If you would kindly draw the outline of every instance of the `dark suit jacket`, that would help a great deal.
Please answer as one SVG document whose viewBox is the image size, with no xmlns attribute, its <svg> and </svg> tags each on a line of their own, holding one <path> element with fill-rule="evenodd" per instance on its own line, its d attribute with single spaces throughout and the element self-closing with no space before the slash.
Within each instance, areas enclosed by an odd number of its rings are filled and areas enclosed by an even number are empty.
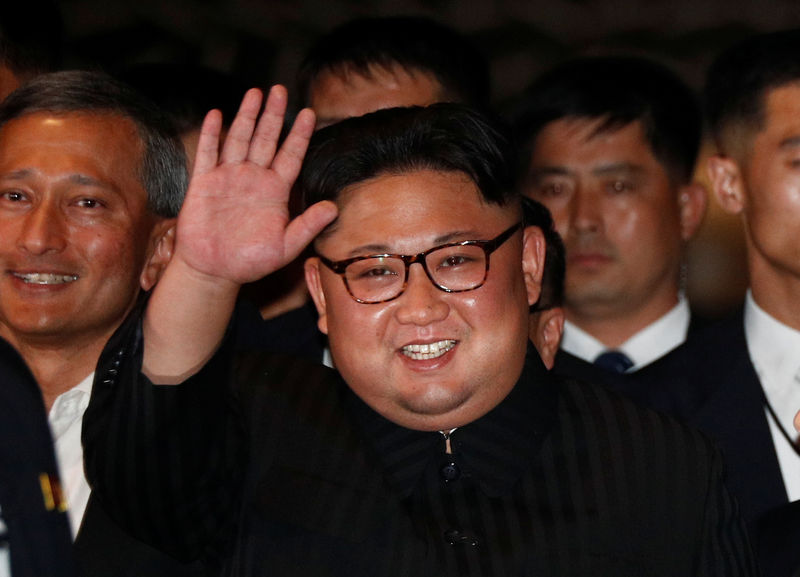
<svg viewBox="0 0 800 577">
<path fill-rule="evenodd" d="M 800 500 L 771 510 L 760 518 L 758 525 L 756 548 L 761 563 L 762 577 L 800 577 Z"/>
<path fill-rule="evenodd" d="M 762 388 L 749 356 L 744 333 L 743 311 L 706 329 L 690 351 L 693 381 L 697 387 L 708 391 L 707 398 L 701 410 L 690 421 L 715 440 L 722 451 L 728 471 L 728 486 L 739 502 L 745 519 L 752 528 L 762 514 L 788 501 L 766 415 Z"/>
<path fill-rule="evenodd" d="M 205 569 L 200 563 L 187 563 L 178 560 L 133 537 L 110 518 L 93 494 L 91 494 L 74 546 L 80 577 L 200 577 L 206 574 Z M 118 357 L 112 356 L 100 360 L 97 368 L 93 387 L 102 386 L 103 375 L 117 371 L 119 366 Z M 91 427 L 90 417 L 87 413 L 84 417 L 83 427 Z M 112 460 L 117 455 L 108 455 Z"/>
<path fill-rule="evenodd" d="M 57 497 L 50 505 L 46 501 L 40 476 L 44 475 L 52 489 L 58 486 L 58 473 L 43 401 L 38 385 L 20 357 L 9 344 L 0 338 L 0 441 L 0 505 L 7 528 L 13 577 L 74 576 L 74 562 L 72 556 L 70 531 L 65 510 L 59 510 Z"/>
<path fill-rule="evenodd" d="M 689 373 L 690 354 L 695 342 L 709 324 L 706 320 L 693 314 L 686 342 L 651 363 L 632 373 L 619 374 L 600 368 L 560 349 L 556 355 L 553 371 L 559 375 L 602 384 L 623 395 L 639 405 L 662 412 L 684 422 L 690 421 L 704 404 L 709 394 L 710 385 L 692 380 Z"/>
<path fill-rule="evenodd" d="M 726 467 L 728 488 L 736 499 L 753 538 L 759 542 L 759 558 L 766 572 L 774 559 L 764 557 L 779 549 L 778 543 L 768 546 L 775 534 L 760 535 L 759 518 L 768 511 L 786 504 L 788 500 L 765 413 L 762 388 L 749 356 L 744 333 L 743 310 L 726 319 L 692 328 L 685 343 L 657 361 L 635 373 L 620 375 L 610 373 L 565 353 L 558 353 L 556 369 L 563 373 L 597 378 L 613 389 L 642 405 L 662 411 L 696 427 L 713 439 L 721 449 Z"/>
<path fill-rule="evenodd" d="M 95 388 L 84 428 L 87 471 L 103 504 L 134 533 L 179 557 L 215 559 L 232 575 L 632 575 L 750 575 L 753 571 L 748 542 L 721 480 L 721 463 L 715 449 L 702 436 L 661 415 L 643 410 L 601 388 L 551 378 L 532 349 L 519 383 L 498 408 L 453 433 L 454 455 L 445 455 L 440 434 L 406 430 L 373 413 L 330 371 L 284 360 L 244 356 L 233 368 L 220 353 L 198 377 L 178 387 L 145 387 L 137 368 L 141 353 L 137 327 L 128 327 L 129 334 L 117 334 L 104 357 L 122 350 L 131 363 Z"/>
</svg>

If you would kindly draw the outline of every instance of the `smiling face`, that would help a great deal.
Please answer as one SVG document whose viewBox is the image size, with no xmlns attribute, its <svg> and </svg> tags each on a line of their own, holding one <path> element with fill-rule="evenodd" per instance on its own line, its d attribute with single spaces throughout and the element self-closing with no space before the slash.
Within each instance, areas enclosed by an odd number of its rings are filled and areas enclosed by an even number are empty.
<svg viewBox="0 0 800 577">
<path fill-rule="evenodd" d="M 133 122 L 111 114 L 62 114 L 34 113 L 9 121 L 0 131 L 0 334 L 13 343 L 58 346 L 105 342 L 133 304 L 141 285 L 148 289 L 154 281 L 146 263 L 167 221 L 155 217 L 147 210 L 147 195 L 137 176 L 142 144 Z"/>
<path fill-rule="evenodd" d="M 564 240 L 567 254 L 565 305 L 567 318 L 592 332 L 591 323 L 631 319 L 630 335 L 665 314 L 677 301 L 679 271 L 683 241 L 693 233 L 703 213 L 682 210 L 680 199 L 699 192 L 693 189 L 682 190 L 671 182 L 667 173 L 652 153 L 638 120 L 615 130 L 597 131 L 604 119 L 569 118 L 551 122 L 537 135 L 532 152 L 530 176 L 524 193 L 550 208 L 558 231 Z M 694 198 L 690 198 L 686 206 L 694 206 Z"/>
<path fill-rule="evenodd" d="M 421 430 L 444 430 L 470 423 L 490 410 L 508 394 L 520 375 L 526 351 L 529 304 L 538 298 L 540 274 L 535 270 L 543 259 L 543 242 L 540 231 L 528 229 L 515 234 L 491 254 L 489 275 L 481 288 L 461 293 L 445 293 L 433 285 L 419 264 L 411 264 L 407 289 L 396 299 L 380 304 L 360 304 L 351 298 L 341 277 L 312 257 L 306 264 L 306 279 L 320 315 L 319 328 L 328 335 L 334 363 L 352 390 L 377 412 L 404 427 Z M 399 175 L 381 175 L 348 188 L 339 196 L 339 217 L 330 230 L 317 240 L 317 252 L 334 261 L 362 255 L 388 253 L 414 255 L 445 242 L 492 239 L 520 219 L 518 210 L 483 203 L 476 185 L 462 174 L 423 170 Z M 526 254 L 533 254 L 523 275 L 523 244 Z"/>
</svg>

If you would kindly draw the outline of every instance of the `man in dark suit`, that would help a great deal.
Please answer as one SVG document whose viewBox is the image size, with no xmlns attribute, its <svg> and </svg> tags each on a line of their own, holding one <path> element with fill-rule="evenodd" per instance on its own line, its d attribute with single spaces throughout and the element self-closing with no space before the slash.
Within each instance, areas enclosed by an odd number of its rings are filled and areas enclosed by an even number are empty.
<svg viewBox="0 0 800 577">
<path fill-rule="evenodd" d="M 37 380 L 49 419 L 80 564 L 85 574 L 148 574 L 149 560 L 164 556 L 130 540 L 111 523 L 91 498 L 84 472 L 80 432 L 99 356 L 110 337 L 145 290 L 151 289 L 171 253 L 172 228 L 186 187 L 185 160 L 179 140 L 162 113 L 130 89 L 104 75 L 74 72 L 40 75 L 10 95 L 0 107 L 0 262 L 4 272 L 0 279 L 0 335 L 19 352 Z"/>
<path fill-rule="evenodd" d="M 792 424 L 800 401 L 800 361 L 797 353 L 800 342 L 800 253 L 797 242 L 800 210 L 797 191 L 800 186 L 796 160 L 800 146 L 800 29 L 751 37 L 721 54 L 708 71 L 706 90 L 708 116 L 719 152 L 708 161 L 708 171 L 716 200 L 724 210 L 741 217 L 745 233 L 750 284 L 743 311 L 713 328 L 703 337 L 704 344 L 692 353 L 698 387 L 712 388 L 711 397 L 697 418 L 698 425 L 720 443 L 730 472 L 731 489 L 740 502 L 745 518 L 755 525 L 766 512 L 800 499 L 800 445 Z"/>
<path fill-rule="evenodd" d="M 71 537 L 50 434 L 40 390 L 22 359 L 9 344 L 0 338 L 0 458 L 0 573 L 17 577 L 54 577 L 75 575 L 75 567 L 71 547 Z"/>
<path fill-rule="evenodd" d="M 546 73 L 533 83 L 518 110 L 515 127 L 524 149 L 523 193 L 549 207 L 567 252 L 564 337 L 555 364 L 556 373 L 605 382 L 638 402 L 684 418 L 691 413 L 698 399 L 684 384 L 675 382 L 682 372 L 681 353 L 675 352 L 685 340 L 692 324 L 688 303 L 682 293 L 681 274 L 685 245 L 700 224 L 707 203 L 704 189 L 692 180 L 701 132 L 700 110 L 689 88 L 665 67 L 640 58 L 608 57 L 572 60 Z M 631 377 L 646 367 L 646 375 Z"/>
<path fill-rule="evenodd" d="M 315 134 L 298 182 L 310 208 L 290 222 L 285 205 L 313 128 L 313 112 L 302 111 L 281 148 L 277 144 L 286 92 L 274 87 L 259 121 L 260 93 L 248 93 L 219 153 L 219 115 L 207 117 L 192 181 L 179 219 L 175 254 L 154 291 L 143 319 L 134 316 L 113 338 L 97 369 L 109 380 L 95 388 L 84 431 L 88 469 L 99 498 L 130 530 L 181 557 L 220 560 L 227 575 L 750 575 L 750 548 L 721 479 L 721 463 L 712 446 L 697 433 L 595 386 L 557 379 L 546 370 L 528 339 L 529 308 L 540 297 L 545 241 L 539 226 L 522 226 L 521 198 L 515 193 L 511 149 L 498 128 L 471 109 L 451 104 L 380 111 L 333 125 Z M 217 352 L 239 285 L 280 267 L 315 236 L 315 256 L 306 261 L 306 278 L 339 373 L 257 356 L 238 358 L 231 367 L 226 344 Z M 103 366 L 116 358 L 122 363 L 112 375 Z"/>
</svg>

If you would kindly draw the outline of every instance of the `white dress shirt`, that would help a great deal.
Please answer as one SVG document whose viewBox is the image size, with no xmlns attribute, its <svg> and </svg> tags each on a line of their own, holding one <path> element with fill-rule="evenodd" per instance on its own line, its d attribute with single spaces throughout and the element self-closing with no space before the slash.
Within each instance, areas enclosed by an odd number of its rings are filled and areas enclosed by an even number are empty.
<svg viewBox="0 0 800 577">
<path fill-rule="evenodd" d="M 0 577 L 10 577 L 11 574 L 10 569 L 10 555 L 9 546 L 7 538 L 7 527 L 2 517 L 2 512 L 0 509 L 0 536 L 2 536 L 2 542 L 0 542 Z"/>
<path fill-rule="evenodd" d="M 613 349 L 625 353 L 635 364 L 626 372 L 634 372 L 667 354 L 685 341 L 689 327 L 691 315 L 688 303 L 684 296 L 680 295 L 676 306 L 659 319 L 633 335 L 620 346 Z M 561 347 L 567 352 L 590 363 L 609 348 L 597 339 L 571 322 L 565 321 L 563 337 Z"/>
<path fill-rule="evenodd" d="M 89 499 L 90 489 L 85 477 L 81 439 L 82 422 L 84 413 L 88 406 L 92 388 L 94 373 L 73 388 L 57 397 L 48 415 L 49 423 L 55 446 L 56 459 L 58 464 L 60 478 L 68 506 L 68 515 L 73 537 L 76 536 Z"/>
<path fill-rule="evenodd" d="M 793 425 L 793 419 L 800 405 L 800 332 L 783 324 L 771 316 L 758 306 L 748 290 L 745 303 L 744 316 L 745 334 L 750 358 L 769 402 L 776 414 L 784 431 L 796 441 L 797 435 Z M 790 501 L 800 500 L 800 458 L 786 439 L 771 414 L 767 410 L 767 416 L 783 479 Z"/>
</svg>

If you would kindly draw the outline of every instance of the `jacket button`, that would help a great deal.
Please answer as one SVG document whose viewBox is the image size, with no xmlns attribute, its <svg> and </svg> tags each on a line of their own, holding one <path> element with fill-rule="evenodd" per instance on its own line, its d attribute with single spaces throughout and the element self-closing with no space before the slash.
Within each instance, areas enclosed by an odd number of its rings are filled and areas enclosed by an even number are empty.
<svg viewBox="0 0 800 577">
<path fill-rule="evenodd" d="M 449 529 L 444 532 L 444 537 L 447 543 L 451 545 L 466 545 L 474 547 L 478 545 L 478 540 L 476 536 L 470 532 L 456 529 Z"/>
<path fill-rule="evenodd" d="M 460 478 L 461 474 L 460 469 L 456 463 L 451 461 L 442 466 L 440 470 L 440 474 L 442 478 L 445 482 L 449 482 L 454 481 Z"/>
</svg>

